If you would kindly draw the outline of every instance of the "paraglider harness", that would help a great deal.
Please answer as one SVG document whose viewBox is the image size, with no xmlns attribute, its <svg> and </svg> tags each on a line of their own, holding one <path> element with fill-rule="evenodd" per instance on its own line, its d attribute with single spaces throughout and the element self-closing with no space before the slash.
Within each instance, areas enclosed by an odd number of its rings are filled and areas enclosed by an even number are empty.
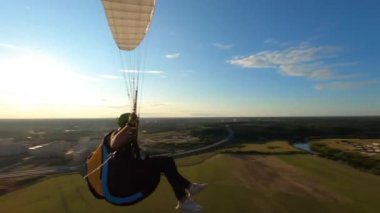
<svg viewBox="0 0 380 213">
<path fill-rule="evenodd" d="M 132 205 L 142 200 L 148 196 L 154 191 L 158 184 L 160 179 L 160 173 L 143 166 L 132 166 L 132 169 L 128 169 L 127 174 L 131 178 L 122 182 L 123 185 L 127 184 L 129 189 L 121 196 L 116 195 L 109 186 L 109 180 L 120 172 L 127 172 L 116 169 L 117 172 L 110 173 L 110 166 L 116 158 L 122 158 L 122 161 L 126 160 L 126 163 L 135 164 L 143 161 L 140 157 L 140 149 L 137 143 L 137 136 L 134 140 L 121 150 L 111 152 L 110 149 L 109 143 L 112 131 L 104 139 L 94 152 L 90 154 L 86 162 L 86 170 L 87 174 L 83 177 L 87 182 L 89 189 L 96 198 L 105 200 L 116 205 Z M 111 183 L 114 185 L 119 183 Z"/>
</svg>

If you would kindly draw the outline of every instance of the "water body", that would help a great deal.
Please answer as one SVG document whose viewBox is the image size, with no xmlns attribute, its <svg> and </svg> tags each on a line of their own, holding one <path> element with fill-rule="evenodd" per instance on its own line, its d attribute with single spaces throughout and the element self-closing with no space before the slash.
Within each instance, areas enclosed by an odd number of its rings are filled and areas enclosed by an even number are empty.
<svg viewBox="0 0 380 213">
<path fill-rule="evenodd" d="M 310 148 L 309 144 L 304 142 L 302 143 L 294 143 L 293 146 L 299 149 L 306 151 L 306 152 L 315 154 L 315 152 L 313 152 Z"/>
</svg>

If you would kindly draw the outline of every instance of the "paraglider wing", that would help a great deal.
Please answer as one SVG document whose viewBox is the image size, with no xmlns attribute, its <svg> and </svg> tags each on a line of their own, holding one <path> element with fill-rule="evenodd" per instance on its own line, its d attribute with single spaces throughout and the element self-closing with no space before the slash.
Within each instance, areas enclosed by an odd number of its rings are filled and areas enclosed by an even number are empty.
<svg viewBox="0 0 380 213">
<path fill-rule="evenodd" d="M 116 151 L 111 152 L 110 143 L 110 138 L 113 131 L 104 138 L 104 140 L 86 162 L 87 173 L 84 178 L 86 179 L 90 190 L 96 198 L 103 199 L 110 203 L 117 205 L 132 205 L 148 197 L 156 188 L 160 180 L 160 172 L 147 166 L 143 166 L 142 161 L 140 161 L 139 147 L 137 143 L 139 134 L 135 134 L 129 145 Z M 144 45 L 140 45 L 144 38 L 149 28 L 153 15 L 155 4 L 155 0 L 102 0 L 109 27 L 119 50 L 122 71 L 127 92 L 132 112 L 138 117 L 138 111 L 137 106 L 139 91 L 142 87 L 140 75 L 143 71 L 142 67 L 144 59 L 142 55 L 137 53 L 142 50 Z M 138 121 L 134 127 L 138 129 Z"/>
<path fill-rule="evenodd" d="M 136 48 L 140 44 L 147 32 L 153 15 L 155 4 L 155 0 L 102 0 L 105 10 L 109 26 L 112 32 L 115 41 L 120 50 L 125 50 L 130 51 Z"/>
</svg>

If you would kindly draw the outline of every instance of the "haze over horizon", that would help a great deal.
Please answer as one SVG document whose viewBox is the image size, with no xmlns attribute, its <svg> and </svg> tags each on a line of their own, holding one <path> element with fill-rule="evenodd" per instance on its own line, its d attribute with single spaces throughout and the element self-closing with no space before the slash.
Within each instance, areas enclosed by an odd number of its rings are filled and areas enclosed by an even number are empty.
<svg viewBox="0 0 380 213">
<path fill-rule="evenodd" d="M 356 1 L 278 0 L 259 1 L 245 0 L 232 1 L 198 0 L 187 1 L 157 0 L 157 5 L 148 35 L 143 42 L 145 50 L 144 78 L 140 111 L 142 117 L 268 117 L 309 116 L 380 116 L 380 60 L 380 45 L 377 41 L 380 36 L 380 2 L 373 0 Z M 0 119 L 17 118 L 113 118 L 127 110 L 128 101 L 119 60 L 120 56 L 110 31 L 101 1 L 82 1 L 21 0 L 3 2 L 0 12 Z"/>
</svg>

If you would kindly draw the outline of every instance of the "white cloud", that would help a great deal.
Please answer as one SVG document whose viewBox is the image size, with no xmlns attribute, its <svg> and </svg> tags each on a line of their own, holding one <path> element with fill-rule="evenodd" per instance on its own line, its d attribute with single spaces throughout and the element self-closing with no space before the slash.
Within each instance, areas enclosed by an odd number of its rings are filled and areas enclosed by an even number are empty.
<svg viewBox="0 0 380 213">
<path fill-rule="evenodd" d="M 215 47 L 216 47 L 220 49 L 230 49 L 234 46 L 233 45 L 227 44 L 215 43 L 211 44 Z"/>
<path fill-rule="evenodd" d="M 334 73 L 330 70 L 327 68 L 320 68 L 322 69 L 317 69 L 310 72 L 308 77 L 314 80 L 326 80 L 334 78 L 336 78 Z"/>
<path fill-rule="evenodd" d="M 283 74 L 289 76 L 306 77 L 315 80 L 322 80 L 334 78 L 334 73 L 328 66 L 324 64 L 324 60 L 331 58 L 336 56 L 340 49 L 340 48 L 333 46 L 318 46 L 316 47 L 305 44 L 300 45 L 283 50 L 270 50 L 264 51 L 245 57 L 236 57 L 228 61 L 228 63 L 245 68 L 276 68 Z"/>
<path fill-rule="evenodd" d="M 327 91 L 336 90 L 350 90 L 352 89 L 366 87 L 371 85 L 378 84 L 380 83 L 379 81 L 360 81 L 358 82 L 336 82 L 320 84 L 317 84 L 315 87 L 316 90 L 322 91 L 329 90 Z"/>
<path fill-rule="evenodd" d="M 165 74 L 165 72 L 163 71 L 143 71 L 143 73 L 150 74 Z"/>
<path fill-rule="evenodd" d="M 176 53 L 172 54 L 167 54 L 166 53 L 165 58 L 171 59 L 178 58 L 180 55 L 180 53 Z"/>
<path fill-rule="evenodd" d="M 165 74 L 167 73 L 163 71 L 152 70 L 148 71 L 144 70 L 146 71 L 142 70 L 121 70 L 122 72 L 129 73 L 137 73 L 152 74 L 156 74 L 160 75 Z"/>
<path fill-rule="evenodd" d="M 167 76 L 166 77 L 166 73 L 165 71 L 153 70 L 121 70 L 121 71 L 130 75 L 139 74 L 137 73 L 152 75 L 157 75 L 162 78 L 166 78 Z"/>
<path fill-rule="evenodd" d="M 330 79 L 335 78 L 333 71 L 327 68 L 320 67 L 320 65 L 315 65 L 295 64 L 287 64 L 279 66 L 280 72 L 285 75 L 289 76 L 300 77 L 306 77 L 313 80 L 326 80 Z"/>
</svg>

